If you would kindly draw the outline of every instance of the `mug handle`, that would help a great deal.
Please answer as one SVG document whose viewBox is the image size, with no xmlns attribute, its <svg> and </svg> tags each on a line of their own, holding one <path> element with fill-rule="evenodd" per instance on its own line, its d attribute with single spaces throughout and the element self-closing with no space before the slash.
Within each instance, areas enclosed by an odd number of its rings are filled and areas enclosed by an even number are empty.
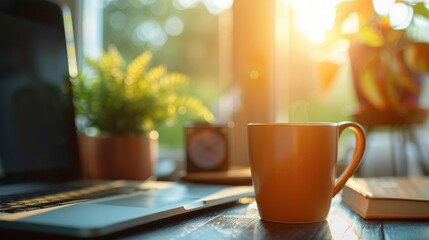
<svg viewBox="0 0 429 240">
<path fill-rule="evenodd" d="M 347 128 L 352 129 L 356 137 L 356 147 L 351 161 L 344 171 L 336 181 L 334 186 L 333 195 L 334 196 L 343 188 L 347 181 L 354 173 L 360 164 L 364 153 L 366 144 L 366 140 L 365 133 L 363 128 L 360 124 L 353 122 L 348 121 L 338 122 L 339 135 Z"/>
</svg>

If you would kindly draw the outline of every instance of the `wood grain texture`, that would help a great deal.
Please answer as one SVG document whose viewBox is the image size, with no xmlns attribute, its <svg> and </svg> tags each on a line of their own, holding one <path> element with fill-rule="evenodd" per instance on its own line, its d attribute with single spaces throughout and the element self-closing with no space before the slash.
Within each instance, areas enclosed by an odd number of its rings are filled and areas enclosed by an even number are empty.
<svg viewBox="0 0 429 240">
<path fill-rule="evenodd" d="M 331 239 L 429 239 L 429 220 L 364 220 L 345 206 L 341 201 L 341 196 L 336 196 L 333 201 L 329 216 L 326 221 L 317 223 L 297 224 L 287 224 L 273 223 L 260 220 L 257 208 L 254 201 L 247 199 L 241 203 L 228 204 L 210 209 L 174 217 L 144 225 L 97 239 L 201 239 L 205 240 L 216 239 Z M 6 236 L 11 239 L 34 238 L 39 236 L 45 239 L 62 239 L 58 236 L 40 235 L 31 233 L 0 230 L 0 236 Z"/>
</svg>

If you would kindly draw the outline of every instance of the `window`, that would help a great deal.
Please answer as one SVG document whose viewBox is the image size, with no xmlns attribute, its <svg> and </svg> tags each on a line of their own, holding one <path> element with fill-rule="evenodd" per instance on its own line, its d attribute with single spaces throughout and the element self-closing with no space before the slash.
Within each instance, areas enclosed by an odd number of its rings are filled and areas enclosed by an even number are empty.
<svg viewBox="0 0 429 240">
<path fill-rule="evenodd" d="M 326 0 L 322 1 L 304 0 L 276 0 L 276 52 L 278 52 L 276 64 L 276 84 L 281 85 L 275 88 L 277 97 L 276 116 L 276 121 L 338 121 L 347 119 L 348 114 L 354 106 L 354 101 L 350 78 L 346 72 L 342 73 L 335 86 L 327 91 L 323 91 L 317 75 L 317 63 L 324 53 L 322 48 L 327 32 L 332 25 L 335 17 L 335 5 L 341 0 Z M 346 51 L 334 56 L 338 61 L 345 61 Z M 284 96 L 284 89 L 288 89 L 288 97 Z"/>
<path fill-rule="evenodd" d="M 165 64 L 169 70 L 180 71 L 190 76 L 194 81 L 190 89 L 211 108 L 220 122 L 234 121 L 235 125 L 232 131 L 232 165 L 248 165 L 247 148 L 247 123 L 252 122 L 335 121 L 353 119 L 352 114 L 357 106 L 347 49 L 348 44 L 327 55 L 322 48 L 327 29 L 332 25 L 335 14 L 335 6 L 343 0 L 234 0 L 118 0 L 97 0 L 91 1 L 69 0 L 74 17 L 77 53 L 78 59 L 82 60 L 83 55 L 95 56 L 109 44 L 115 44 L 128 60 L 147 49 L 154 51 L 154 64 Z M 183 160 L 183 135 L 182 122 L 178 122 L 174 127 L 162 126 L 160 130 L 160 157 L 178 160 Z M 318 75 L 320 60 L 326 58 L 336 61 L 342 65 L 332 86 L 325 90 Z M 422 18 L 416 18 L 412 23 L 421 27 L 410 29 L 410 34 L 420 41 L 428 41 L 428 21 Z M 339 170 L 344 165 L 341 160 L 347 161 L 348 147 L 352 138 L 341 137 L 339 152 Z M 428 101 L 429 85 L 424 81 L 421 103 L 427 108 Z M 428 121 L 418 133 L 422 146 L 427 145 L 424 134 L 428 127 Z M 388 151 L 380 150 L 375 147 L 370 147 L 377 156 L 367 159 L 384 159 L 377 154 L 389 154 Z M 341 27 L 353 31 L 353 15 L 350 21 Z M 389 144 L 383 139 L 376 135 L 375 142 Z M 423 7 L 420 13 L 427 13 L 427 8 L 422 1 L 418 1 Z M 383 172 L 369 164 L 369 169 L 379 172 Z M 397 21 L 396 25 L 401 28 L 403 21 Z M 366 7 L 373 7 L 372 2 L 368 1 Z M 410 2 L 398 1 L 399 6 Z M 380 0 L 384 4 L 393 2 Z M 408 149 L 409 145 L 400 143 Z M 370 15 L 371 20 L 376 15 Z"/>
<path fill-rule="evenodd" d="M 154 54 L 152 65 L 164 65 L 171 71 L 178 71 L 190 76 L 192 82 L 190 86 L 193 94 L 203 101 L 209 108 L 219 116 L 217 99 L 221 97 L 225 82 L 220 81 L 219 67 L 220 61 L 220 40 L 229 33 L 220 27 L 222 14 L 230 9 L 232 1 L 155 1 L 150 0 L 138 1 L 111 1 L 104 1 L 102 13 L 103 17 L 103 29 L 102 34 L 103 48 L 107 49 L 108 45 L 113 44 L 118 48 L 128 62 L 142 52 L 150 49 Z M 186 118 L 180 120 L 172 126 L 164 125 L 159 128 L 161 148 L 177 148 L 183 145 L 183 123 Z"/>
<path fill-rule="evenodd" d="M 75 20 L 75 24 L 79 64 L 81 68 L 84 56 L 97 57 L 102 50 L 113 44 L 118 48 L 124 58 L 128 62 L 144 51 L 149 50 L 153 52 L 152 66 L 163 65 L 170 71 L 182 72 L 191 78 L 190 90 L 192 94 L 202 100 L 212 111 L 216 116 L 216 121 L 225 122 L 229 121 L 232 109 L 228 109 L 229 105 L 228 90 L 231 84 L 231 50 L 232 18 L 231 11 L 233 0 L 214 1 L 210 0 L 201 1 L 197 0 L 164 0 L 160 1 L 146 0 L 98 0 L 96 1 L 79 1 L 70 3 L 75 10 L 75 17 L 82 13 L 81 19 Z M 188 120 L 183 116 L 173 125 L 165 124 L 159 127 L 160 137 L 159 142 L 162 155 L 171 153 L 177 156 L 181 151 L 183 144 L 183 123 Z"/>
<path fill-rule="evenodd" d="M 236 123 L 233 132 L 233 164 L 246 165 L 247 159 L 246 126 L 248 122 L 267 121 L 334 121 L 347 120 L 356 103 L 350 79 L 350 69 L 344 68 L 332 89 L 323 92 L 317 78 L 317 64 L 321 51 L 320 46 L 327 30 L 333 23 L 335 6 L 340 0 L 313 1 L 309 0 L 274 0 L 270 1 L 250 0 L 152 0 L 98 0 L 96 1 L 72 1 L 83 14 L 80 26 L 83 32 L 77 47 L 84 50 L 77 56 L 86 54 L 93 55 L 109 44 L 115 44 L 128 60 L 147 49 L 154 51 L 154 64 L 165 64 L 169 70 L 180 71 L 190 76 L 193 80 L 192 89 L 215 113 L 219 122 L 232 121 Z M 179 122 L 174 128 L 162 125 L 160 137 L 161 151 L 182 147 L 183 134 L 182 127 Z M 340 61 L 346 61 L 344 51 L 333 58 Z"/>
</svg>

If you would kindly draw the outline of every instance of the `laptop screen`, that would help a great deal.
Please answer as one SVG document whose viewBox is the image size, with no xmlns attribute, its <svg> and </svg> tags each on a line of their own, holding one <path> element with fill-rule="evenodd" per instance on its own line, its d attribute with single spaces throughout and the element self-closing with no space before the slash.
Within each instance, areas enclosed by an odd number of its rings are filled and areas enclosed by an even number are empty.
<svg viewBox="0 0 429 240">
<path fill-rule="evenodd" d="M 64 29 L 63 12 L 59 6 L 50 2 L 25 0 L 0 1 L 0 158 L 0 182 L 12 182 L 32 180 L 49 180 L 63 178 L 69 179 L 79 177 L 79 162 L 70 83 L 69 78 L 66 38 Z"/>
</svg>

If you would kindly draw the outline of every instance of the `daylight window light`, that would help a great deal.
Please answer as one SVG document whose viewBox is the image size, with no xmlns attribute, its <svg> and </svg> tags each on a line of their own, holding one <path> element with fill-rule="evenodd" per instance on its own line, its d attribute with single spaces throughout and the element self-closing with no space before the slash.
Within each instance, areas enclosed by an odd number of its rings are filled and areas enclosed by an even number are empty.
<svg viewBox="0 0 429 240">
<path fill-rule="evenodd" d="M 185 24 L 184 23 L 180 18 L 176 16 L 171 16 L 173 17 L 169 17 L 165 23 L 165 30 L 169 35 L 173 36 L 177 36 L 181 34 L 183 32 Z"/>
<path fill-rule="evenodd" d="M 173 1 L 173 3 L 176 8 L 176 9 L 181 10 L 192 8 L 196 7 L 199 1 L 197 0 L 177 0 Z"/>
<path fill-rule="evenodd" d="M 383 16 L 387 16 L 388 15 L 390 10 L 393 6 L 395 4 L 395 0 L 373 0 L 373 4 L 374 10 L 375 11 L 377 15 Z"/>
<path fill-rule="evenodd" d="M 420 15 L 416 15 L 416 17 L 415 15 L 413 21 L 415 25 L 416 26 L 423 29 L 428 29 L 429 27 L 429 20 L 427 18 Z"/>
<path fill-rule="evenodd" d="M 322 43 L 325 39 L 325 35 L 328 30 L 332 25 L 334 21 L 335 15 L 335 6 L 337 2 L 334 0 L 327 1 L 311 0 L 291 0 L 290 4 L 293 9 L 295 13 L 295 22 L 294 24 L 297 30 L 307 38 L 310 42 L 315 43 Z"/>
<path fill-rule="evenodd" d="M 206 8 L 211 14 L 216 15 L 221 13 L 227 9 L 231 8 L 233 3 L 233 0 L 205 0 L 203 1 L 202 1 L 206 7 Z"/>
<path fill-rule="evenodd" d="M 150 139 L 154 140 L 159 138 L 159 133 L 157 131 L 153 130 L 151 132 L 150 130 L 149 137 Z"/>
<path fill-rule="evenodd" d="M 391 9 L 389 13 L 389 15 L 390 23 L 393 29 L 397 29 L 398 30 L 407 28 L 410 24 L 412 20 L 413 16 L 413 9 L 409 6 L 403 3 L 396 3 Z"/>
<path fill-rule="evenodd" d="M 193 8 L 197 6 L 200 3 L 204 4 L 206 8 L 209 13 L 215 15 L 219 14 L 228 9 L 232 7 L 233 1 L 234 0 L 173 0 L 173 4 L 174 6 L 177 10 L 181 10 Z"/>
<path fill-rule="evenodd" d="M 341 25 L 341 32 L 345 34 L 354 34 L 359 32 L 359 21 L 357 13 L 353 13 L 346 19 L 345 19 Z"/>
</svg>

